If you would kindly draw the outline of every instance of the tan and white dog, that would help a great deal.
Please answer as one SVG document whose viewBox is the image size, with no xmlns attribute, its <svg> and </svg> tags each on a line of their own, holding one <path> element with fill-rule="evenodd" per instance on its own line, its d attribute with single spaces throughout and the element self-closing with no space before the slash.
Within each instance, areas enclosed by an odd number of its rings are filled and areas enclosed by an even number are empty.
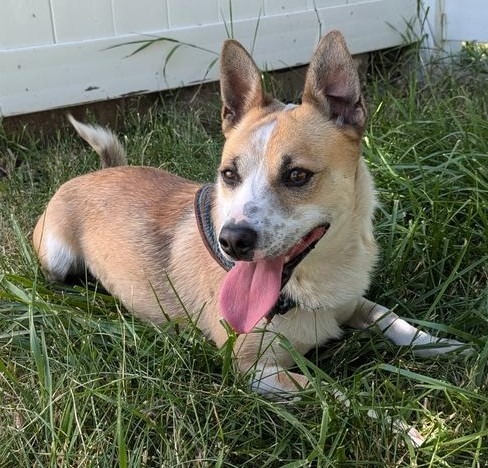
<svg viewBox="0 0 488 468">
<path fill-rule="evenodd" d="M 284 105 L 265 94 L 259 69 L 242 46 L 232 39 L 225 42 L 221 56 L 222 127 L 226 139 L 215 185 L 202 186 L 155 168 L 126 166 L 126 155 L 113 133 L 71 120 L 79 134 L 100 154 L 104 169 L 69 180 L 56 192 L 34 229 L 33 244 L 47 277 L 58 281 L 87 270 L 135 316 L 153 323 L 187 316 L 220 347 L 229 339 L 222 318 L 239 334 L 233 347 L 237 365 L 241 372 L 251 371 L 252 387 L 261 393 L 292 392 L 307 385 L 307 377 L 286 371 L 293 363 L 291 357 L 275 339 L 283 335 L 301 354 L 340 336 L 343 324 L 363 329 L 375 325 L 395 344 L 414 346 L 422 356 L 452 351 L 462 345 L 456 341 L 436 338 L 412 326 L 387 309 L 363 298 L 375 264 L 376 248 L 371 221 L 376 203 L 372 179 L 361 155 L 361 142 L 366 116 L 358 75 L 341 33 L 332 31 L 321 40 L 308 68 L 301 106 Z"/>
</svg>

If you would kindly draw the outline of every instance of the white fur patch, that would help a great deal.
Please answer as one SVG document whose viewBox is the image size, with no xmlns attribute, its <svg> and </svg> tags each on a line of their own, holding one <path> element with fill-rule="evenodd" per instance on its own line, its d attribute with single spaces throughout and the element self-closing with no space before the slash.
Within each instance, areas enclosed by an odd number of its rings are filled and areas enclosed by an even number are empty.
<svg viewBox="0 0 488 468">
<path fill-rule="evenodd" d="M 68 246 L 53 235 L 47 234 L 46 237 L 45 242 L 47 261 L 47 266 L 49 274 L 53 279 L 60 280 L 64 280 L 71 271 L 76 268 L 78 260 L 76 256 Z"/>
<path fill-rule="evenodd" d="M 266 201 L 265 195 L 268 185 L 265 169 L 262 163 L 256 162 L 253 166 L 251 170 L 247 173 L 240 186 L 236 188 L 231 199 L 229 199 L 225 211 L 225 221 L 232 219 L 236 222 L 249 221 L 249 214 L 246 209 L 250 205 L 255 205 L 255 211 L 261 210 Z"/>
<path fill-rule="evenodd" d="M 283 110 L 286 111 L 288 111 L 293 109 L 299 107 L 297 104 L 289 103 L 290 104 L 286 104 Z"/>
<path fill-rule="evenodd" d="M 266 147 L 277 123 L 273 121 L 259 127 L 254 133 L 252 139 L 249 153 L 240 158 L 240 165 L 239 170 L 243 180 L 240 186 L 236 188 L 231 198 L 221 205 L 223 223 L 232 219 L 236 222 L 245 221 L 249 221 L 249 214 L 246 209 L 251 205 L 251 210 L 262 211 L 264 207 L 269 201 L 269 197 L 266 197 L 266 193 L 269 192 L 269 181 L 266 173 L 265 160 Z"/>
<path fill-rule="evenodd" d="M 274 130 L 276 125 L 276 121 L 274 120 L 260 127 L 259 127 L 254 136 L 254 140 L 258 146 L 262 153 L 264 155 L 269 140 Z"/>
</svg>

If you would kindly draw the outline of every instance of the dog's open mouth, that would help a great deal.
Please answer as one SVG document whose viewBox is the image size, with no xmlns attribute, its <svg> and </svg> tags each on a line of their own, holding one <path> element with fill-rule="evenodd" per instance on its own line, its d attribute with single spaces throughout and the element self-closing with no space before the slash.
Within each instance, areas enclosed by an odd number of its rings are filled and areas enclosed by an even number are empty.
<svg viewBox="0 0 488 468">
<path fill-rule="evenodd" d="M 261 319 L 266 316 L 276 303 L 279 297 L 282 288 L 289 279 L 295 267 L 309 252 L 327 231 L 329 225 L 322 225 L 315 228 L 302 238 L 283 255 L 276 257 L 253 261 L 238 261 L 227 274 L 221 287 L 219 300 L 222 315 L 237 333 L 249 333 Z"/>
</svg>

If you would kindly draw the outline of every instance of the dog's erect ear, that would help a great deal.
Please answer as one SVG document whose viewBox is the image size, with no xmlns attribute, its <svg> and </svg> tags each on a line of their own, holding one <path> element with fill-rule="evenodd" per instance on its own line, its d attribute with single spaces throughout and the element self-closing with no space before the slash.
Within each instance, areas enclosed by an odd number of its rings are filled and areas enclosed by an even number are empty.
<svg viewBox="0 0 488 468">
<path fill-rule="evenodd" d="M 338 125 L 350 125 L 362 132 L 365 126 L 366 112 L 360 86 L 358 72 L 341 33 L 337 31 L 332 31 L 322 38 L 310 63 L 306 78 L 302 101 L 314 104 L 320 108 L 328 118 L 335 120 Z"/>
<path fill-rule="evenodd" d="M 228 132 L 235 126 L 247 111 L 254 107 L 265 105 L 265 98 L 260 71 L 251 57 L 241 44 L 234 40 L 225 40 L 221 54 L 220 65 L 220 81 L 222 104 L 222 127 L 224 135 L 227 136 Z"/>
</svg>

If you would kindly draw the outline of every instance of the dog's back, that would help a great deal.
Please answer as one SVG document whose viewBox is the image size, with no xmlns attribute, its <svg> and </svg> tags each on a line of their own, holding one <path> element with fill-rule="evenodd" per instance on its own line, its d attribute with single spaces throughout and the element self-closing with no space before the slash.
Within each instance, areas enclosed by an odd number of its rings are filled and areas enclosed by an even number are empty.
<svg viewBox="0 0 488 468">
<path fill-rule="evenodd" d="M 156 323 L 163 321 L 165 315 L 174 315 L 173 310 L 179 306 L 167 278 L 171 276 L 171 254 L 174 238 L 178 236 L 178 226 L 184 217 L 193 217 L 193 199 L 199 185 L 157 168 L 127 165 L 127 156 L 120 142 L 112 132 L 101 127 L 83 124 L 69 115 L 70 121 L 81 137 L 87 141 L 100 156 L 102 169 L 73 178 L 62 185 L 52 198 L 36 225 L 33 234 L 33 245 L 47 278 L 53 281 L 63 281 L 69 276 L 84 277 L 86 269 L 103 284 L 107 290 L 122 301 L 126 307 L 140 317 Z M 148 293 L 148 283 L 153 290 Z"/>
</svg>

